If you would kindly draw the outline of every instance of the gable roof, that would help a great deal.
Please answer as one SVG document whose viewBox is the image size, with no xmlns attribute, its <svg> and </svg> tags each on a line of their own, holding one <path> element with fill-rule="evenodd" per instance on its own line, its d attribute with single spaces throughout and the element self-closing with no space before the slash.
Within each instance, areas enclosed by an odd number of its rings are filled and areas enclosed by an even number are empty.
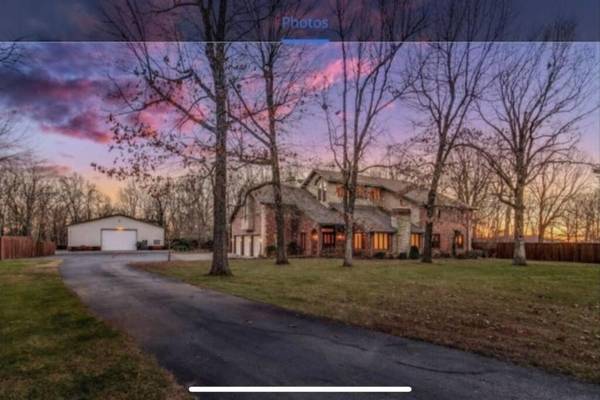
<svg viewBox="0 0 600 400">
<path fill-rule="evenodd" d="M 117 214 L 113 214 L 92 219 L 78 222 L 67 225 L 67 227 L 84 224 L 92 222 L 110 218 L 117 217 L 121 217 L 126 218 L 131 220 L 149 225 L 163 229 L 165 228 L 161 226 L 160 225 L 153 222 L 148 221 L 135 218 L 129 216 L 121 213 L 115 213 Z"/>
<path fill-rule="evenodd" d="M 282 199 L 284 205 L 295 206 L 309 218 L 320 224 L 335 225 L 339 225 L 344 223 L 341 215 L 334 210 L 323 205 L 306 190 L 302 188 L 282 185 Z M 274 204 L 273 187 L 269 185 L 254 191 L 252 195 L 256 201 L 266 204 Z"/>
<path fill-rule="evenodd" d="M 395 193 L 409 201 L 421 206 L 427 203 L 428 190 L 422 187 L 417 186 L 408 182 L 384 178 L 373 177 L 365 175 L 358 175 L 357 180 L 357 185 L 376 187 Z M 313 169 L 302 184 L 302 187 L 306 187 L 314 175 L 318 175 L 328 182 L 343 183 L 343 177 L 341 172 L 329 170 Z M 437 205 L 445 207 L 449 207 L 469 209 L 472 208 L 460 201 L 440 193 L 437 194 Z"/>
<path fill-rule="evenodd" d="M 369 232 L 386 232 L 393 233 L 398 230 L 391 224 L 391 216 L 387 213 L 379 208 L 374 206 L 364 206 L 356 205 L 354 211 L 354 221 L 366 231 Z M 333 206 L 341 213 L 343 212 L 343 206 L 338 203 Z"/>
</svg>

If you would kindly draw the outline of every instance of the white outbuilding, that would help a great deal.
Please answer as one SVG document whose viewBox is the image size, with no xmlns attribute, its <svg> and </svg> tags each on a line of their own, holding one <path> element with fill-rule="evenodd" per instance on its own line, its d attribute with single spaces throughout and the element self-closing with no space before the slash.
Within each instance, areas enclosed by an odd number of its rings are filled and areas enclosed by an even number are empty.
<svg viewBox="0 0 600 400">
<path fill-rule="evenodd" d="M 160 248 L 164 246 L 164 228 L 155 224 L 129 217 L 125 215 L 118 214 L 82 222 L 68 226 L 68 250 L 83 250 L 122 251 L 135 250 L 138 248 L 137 244 L 140 243 L 142 248 Z"/>
</svg>

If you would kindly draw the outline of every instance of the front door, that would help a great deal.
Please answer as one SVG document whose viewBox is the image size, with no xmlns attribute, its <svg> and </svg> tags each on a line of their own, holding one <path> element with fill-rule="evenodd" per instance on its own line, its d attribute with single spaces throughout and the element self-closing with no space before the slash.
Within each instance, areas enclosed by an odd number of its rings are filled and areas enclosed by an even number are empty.
<svg viewBox="0 0 600 400">
<path fill-rule="evenodd" d="M 313 229 L 310 236 L 311 246 L 311 255 L 316 257 L 318 254 L 318 238 L 319 236 L 317 230 Z"/>
</svg>

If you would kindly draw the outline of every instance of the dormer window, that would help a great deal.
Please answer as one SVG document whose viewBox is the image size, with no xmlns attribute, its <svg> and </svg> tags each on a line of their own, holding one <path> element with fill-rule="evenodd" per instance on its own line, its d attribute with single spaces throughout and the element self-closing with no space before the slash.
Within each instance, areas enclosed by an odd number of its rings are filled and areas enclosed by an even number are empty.
<svg viewBox="0 0 600 400">
<path fill-rule="evenodd" d="M 327 186 L 326 182 L 320 182 L 318 186 L 317 195 L 318 200 L 323 202 L 327 201 Z"/>
</svg>

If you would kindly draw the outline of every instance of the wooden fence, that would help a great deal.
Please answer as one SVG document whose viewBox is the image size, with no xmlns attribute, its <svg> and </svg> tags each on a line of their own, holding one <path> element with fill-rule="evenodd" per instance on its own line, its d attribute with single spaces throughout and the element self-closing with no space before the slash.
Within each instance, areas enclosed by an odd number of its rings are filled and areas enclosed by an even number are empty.
<svg viewBox="0 0 600 400">
<path fill-rule="evenodd" d="M 22 258 L 47 256 L 55 254 L 56 247 L 54 242 L 46 241 L 35 242 L 32 238 L 28 237 L 6 236 L 2 236 L 0 239 L 0 260 Z"/>
<path fill-rule="evenodd" d="M 555 261 L 577 262 L 588 263 L 600 263 L 600 243 L 525 243 L 526 258 L 530 260 Z M 499 258 L 513 258 L 514 243 L 510 242 L 496 243 L 496 252 L 495 256 Z"/>
</svg>

